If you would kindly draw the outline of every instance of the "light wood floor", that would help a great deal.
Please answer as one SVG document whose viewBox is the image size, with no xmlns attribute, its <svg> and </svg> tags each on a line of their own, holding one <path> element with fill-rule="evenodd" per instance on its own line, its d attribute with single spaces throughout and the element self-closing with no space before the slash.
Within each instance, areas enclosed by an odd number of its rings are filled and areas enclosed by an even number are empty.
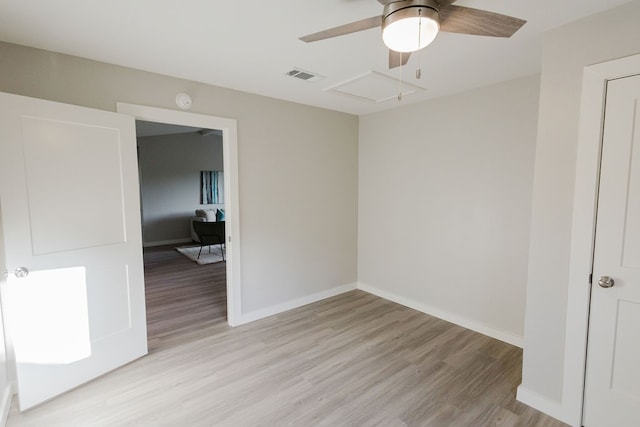
<svg viewBox="0 0 640 427">
<path fill-rule="evenodd" d="M 225 323 L 224 263 L 199 267 L 171 249 L 159 248 L 145 253 L 150 355 L 22 414 L 13 406 L 8 426 L 356 426 L 559 426 L 563 424 L 515 401 L 515 389 L 520 381 L 522 350 L 360 291 L 351 292 L 240 327 L 230 328 Z"/>
</svg>

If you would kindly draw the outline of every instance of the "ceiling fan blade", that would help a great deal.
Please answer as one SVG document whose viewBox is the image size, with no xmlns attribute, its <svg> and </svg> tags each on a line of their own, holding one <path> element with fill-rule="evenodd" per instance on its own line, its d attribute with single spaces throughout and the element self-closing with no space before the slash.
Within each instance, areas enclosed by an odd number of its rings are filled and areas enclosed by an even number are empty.
<svg viewBox="0 0 640 427">
<path fill-rule="evenodd" d="M 440 30 L 447 32 L 507 38 L 511 36 L 527 22 L 524 20 L 509 16 L 483 10 L 466 7 L 450 5 L 440 10 Z"/>
<path fill-rule="evenodd" d="M 401 65 L 406 65 L 412 52 L 406 52 L 402 53 L 391 50 L 389 50 L 389 69 L 395 68 Z"/>
<path fill-rule="evenodd" d="M 305 42 L 312 42 L 357 32 L 381 26 L 382 22 L 382 16 L 377 16 L 365 19 L 329 29 L 300 37 L 299 39 Z"/>
</svg>

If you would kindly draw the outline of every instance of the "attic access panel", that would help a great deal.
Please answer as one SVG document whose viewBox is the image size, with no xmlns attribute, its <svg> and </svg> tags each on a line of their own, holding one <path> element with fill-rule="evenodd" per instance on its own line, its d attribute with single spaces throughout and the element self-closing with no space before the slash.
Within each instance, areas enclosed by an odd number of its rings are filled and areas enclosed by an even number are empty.
<svg viewBox="0 0 640 427">
<path fill-rule="evenodd" d="M 348 96 L 365 102 L 374 103 L 381 103 L 393 99 L 397 99 L 400 90 L 403 97 L 409 95 L 426 90 L 425 88 L 406 82 L 401 83 L 399 79 L 374 71 L 373 70 L 325 89 L 326 91 Z"/>
</svg>

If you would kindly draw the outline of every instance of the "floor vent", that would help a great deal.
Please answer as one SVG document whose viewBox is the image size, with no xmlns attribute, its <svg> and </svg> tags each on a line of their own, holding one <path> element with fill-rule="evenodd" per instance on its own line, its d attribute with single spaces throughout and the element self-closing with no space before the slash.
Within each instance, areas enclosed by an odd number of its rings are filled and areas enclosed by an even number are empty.
<svg viewBox="0 0 640 427">
<path fill-rule="evenodd" d="M 323 76 L 296 68 L 294 68 L 286 73 L 287 76 L 295 78 L 309 82 L 314 82 L 319 80 L 323 78 Z"/>
</svg>

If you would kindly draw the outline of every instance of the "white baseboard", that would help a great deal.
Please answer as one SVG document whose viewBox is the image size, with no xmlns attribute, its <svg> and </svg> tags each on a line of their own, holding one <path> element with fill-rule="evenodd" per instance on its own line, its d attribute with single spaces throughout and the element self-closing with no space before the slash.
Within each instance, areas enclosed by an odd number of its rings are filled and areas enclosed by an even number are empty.
<svg viewBox="0 0 640 427">
<path fill-rule="evenodd" d="M 167 245 L 176 244 L 181 244 L 190 243 L 194 241 L 190 238 L 184 238 L 180 239 L 176 239 L 159 241 L 148 242 L 144 242 L 142 247 L 151 247 Z"/>
<path fill-rule="evenodd" d="M 4 427 L 6 424 L 11 406 L 13 397 L 13 389 L 11 384 L 7 384 L 4 390 L 2 395 L 2 399 L 0 402 L 0 426 Z"/>
<path fill-rule="evenodd" d="M 357 289 L 356 283 L 353 283 L 337 287 L 314 294 L 262 309 L 254 311 L 241 315 L 237 325 L 248 323 L 257 320 L 277 314 L 331 297 Z"/>
<path fill-rule="evenodd" d="M 366 292 L 397 303 L 424 313 L 455 324 L 521 348 L 523 347 L 523 337 L 519 336 L 500 330 L 488 326 L 472 320 L 428 305 L 414 300 L 385 291 L 363 283 L 358 283 L 357 288 Z"/>
<path fill-rule="evenodd" d="M 521 384 L 517 389 L 516 399 L 521 402 L 537 410 L 574 427 L 580 427 L 580 423 L 571 422 L 565 414 L 561 403 L 550 399 L 528 389 Z"/>
</svg>

